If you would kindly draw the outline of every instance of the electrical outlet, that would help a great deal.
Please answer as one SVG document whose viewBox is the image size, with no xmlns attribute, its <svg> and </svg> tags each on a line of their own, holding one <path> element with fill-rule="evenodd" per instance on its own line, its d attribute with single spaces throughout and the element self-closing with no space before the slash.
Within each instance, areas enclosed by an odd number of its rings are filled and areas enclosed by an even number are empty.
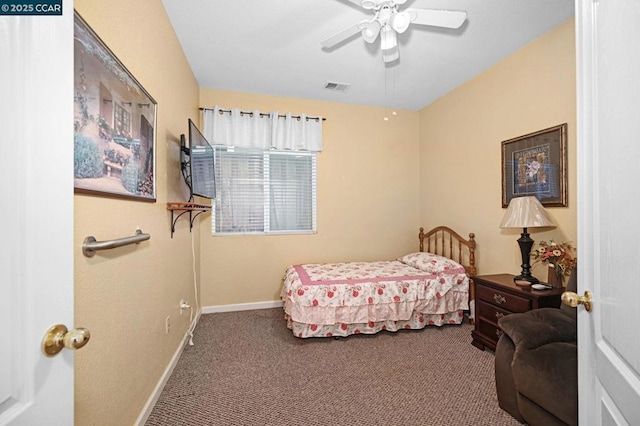
<svg viewBox="0 0 640 426">
<path fill-rule="evenodd" d="M 170 326 L 171 328 L 170 320 L 170 316 L 167 316 L 165 322 L 166 335 L 170 333 Z"/>
<path fill-rule="evenodd" d="M 188 309 L 192 308 L 191 307 L 185 300 L 181 300 L 179 305 L 180 315 L 182 315 L 183 311 L 183 310 Z"/>
</svg>

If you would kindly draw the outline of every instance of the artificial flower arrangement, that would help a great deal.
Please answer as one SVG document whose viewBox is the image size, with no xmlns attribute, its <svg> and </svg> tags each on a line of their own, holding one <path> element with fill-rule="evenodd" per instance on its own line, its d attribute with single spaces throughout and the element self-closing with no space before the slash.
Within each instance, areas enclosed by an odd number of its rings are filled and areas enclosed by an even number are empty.
<svg viewBox="0 0 640 426">
<path fill-rule="evenodd" d="M 534 260 L 534 264 L 538 262 L 552 266 L 557 277 L 562 281 L 563 277 L 569 275 L 576 266 L 575 248 L 569 242 L 555 243 L 552 239 L 548 243 L 545 241 L 539 241 L 539 247 L 532 252 L 531 256 Z"/>
</svg>

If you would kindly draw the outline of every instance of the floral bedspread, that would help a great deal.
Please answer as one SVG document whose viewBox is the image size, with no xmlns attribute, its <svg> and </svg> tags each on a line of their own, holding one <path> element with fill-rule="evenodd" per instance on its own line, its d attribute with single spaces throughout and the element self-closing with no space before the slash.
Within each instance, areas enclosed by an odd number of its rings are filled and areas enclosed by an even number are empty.
<svg viewBox="0 0 640 426">
<path fill-rule="evenodd" d="M 460 318 L 462 310 L 468 309 L 469 280 L 462 265 L 451 266 L 451 261 L 441 262 L 442 268 L 434 268 L 432 261 L 428 272 L 409 265 L 399 260 L 394 261 L 311 264 L 289 266 L 286 271 L 281 295 L 287 320 L 292 328 L 294 324 L 307 328 L 314 329 L 359 324 L 376 325 L 368 328 L 373 330 L 383 326 L 377 323 L 391 324 L 395 321 L 414 323 L 428 314 L 443 320 L 438 323 Z"/>
</svg>

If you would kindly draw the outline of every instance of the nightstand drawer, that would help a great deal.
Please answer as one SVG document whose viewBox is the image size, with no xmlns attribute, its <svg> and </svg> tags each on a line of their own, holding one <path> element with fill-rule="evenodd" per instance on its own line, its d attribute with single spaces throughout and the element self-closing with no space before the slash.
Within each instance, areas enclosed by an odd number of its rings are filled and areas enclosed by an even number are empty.
<svg viewBox="0 0 640 426">
<path fill-rule="evenodd" d="M 498 290 L 487 286 L 480 285 L 476 287 L 476 297 L 489 303 L 511 312 L 525 312 L 531 309 L 531 303 L 529 299 Z"/>
<path fill-rule="evenodd" d="M 489 322 L 496 324 L 500 318 L 510 314 L 513 312 L 501 308 L 491 304 L 485 303 L 484 301 L 478 300 L 476 308 L 476 313 L 477 317 Z"/>
<path fill-rule="evenodd" d="M 503 332 L 498 326 L 488 322 L 481 322 L 479 325 L 479 332 L 494 342 L 497 343 L 498 339 L 502 336 Z M 494 347 L 491 349 L 495 349 L 495 345 Z"/>
</svg>

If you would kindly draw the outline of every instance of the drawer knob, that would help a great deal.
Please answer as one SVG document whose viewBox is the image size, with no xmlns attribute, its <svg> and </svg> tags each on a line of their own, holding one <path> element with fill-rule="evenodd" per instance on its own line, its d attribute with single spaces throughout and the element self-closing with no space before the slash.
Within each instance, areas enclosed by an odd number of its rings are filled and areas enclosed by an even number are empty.
<svg viewBox="0 0 640 426">
<path fill-rule="evenodd" d="M 506 303 L 506 299 L 504 296 L 496 294 L 494 294 L 494 300 L 497 304 L 501 304 Z"/>
<path fill-rule="evenodd" d="M 500 318 L 504 317 L 505 314 L 504 314 L 500 312 L 496 312 L 495 315 L 496 319 L 500 319 Z"/>
</svg>

